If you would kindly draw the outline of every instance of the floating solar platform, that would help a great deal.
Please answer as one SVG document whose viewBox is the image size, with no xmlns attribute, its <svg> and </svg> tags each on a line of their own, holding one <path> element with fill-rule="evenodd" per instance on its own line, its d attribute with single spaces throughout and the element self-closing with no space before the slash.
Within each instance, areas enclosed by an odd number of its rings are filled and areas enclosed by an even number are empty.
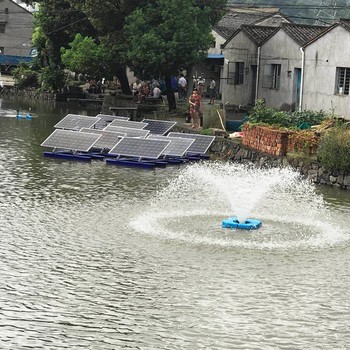
<svg viewBox="0 0 350 350">
<path fill-rule="evenodd" d="M 165 149 L 170 143 L 170 141 L 132 138 L 128 137 L 123 137 L 119 142 L 114 148 L 110 150 L 109 154 L 114 155 L 127 157 L 138 158 L 140 161 L 142 158 L 153 159 L 157 159 L 161 156 Z"/>
<path fill-rule="evenodd" d="M 192 154 L 193 155 L 205 155 L 215 138 L 215 136 L 202 135 L 198 134 L 181 133 L 175 132 L 171 132 L 167 135 L 170 137 L 176 137 L 193 139 L 195 140 L 193 144 L 189 147 L 188 152 Z"/>
<path fill-rule="evenodd" d="M 126 137 L 139 138 L 144 138 L 149 134 L 149 130 L 139 129 L 129 128 L 125 127 L 108 125 L 104 130 L 109 131 L 123 133 L 127 134 L 126 135 Z"/>
<path fill-rule="evenodd" d="M 166 140 L 171 141 L 171 142 L 168 147 L 164 150 L 163 155 L 167 157 L 183 157 L 186 153 L 195 140 L 194 139 L 184 138 L 174 137 L 170 137 L 159 135 L 152 135 L 152 134 L 147 137 L 147 139 L 162 140 Z"/>
<path fill-rule="evenodd" d="M 169 131 L 175 126 L 177 122 L 169 121 L 158 120 L 148 119 L 143 119 L 142 122 L 149 124 L 143 129 L 151 131 L 150 132 L 150 134 L 153 134 L 164 135 Z"/>
<path fill-rule="evenodd" d="M 125 120 L 127 121 L 131 119 L 130 118 L 125 116 L 120 116 L 105 114 L 99 114 L 95 117 L 110 119 L 111 119 L 112 122 L 114 119 Z"/>
<path fill-rule="evenodd" d="M 113 126 L 124 127 L 138 129 L 144 129 L 148 124 L 146 123 L 134 121 L 125 120 L 115 119 L 108 125 Z"/>
<path fill-rule="evenodd" d="M 96 117 L 72 114 L 68 114 L 60 121 L 54 126 L 56 129 L 77 130 L 77 131 L 81 129 L 82 128 L 91 128 L 101 119 L 97 117 Z"/>
<path fill-rule="evenodd" d="M 55 149 L 84 152 L 88 152 L 93 146 L 101 137 L 101 135 L 82 132 L 78 132 L 70 130 L 65 130 L 57 129 L 40 145 L 44 147 L 49 147 Z"/>
<path fill-rule="evenodd" d="M 106 150 L 110 150 L 119 142 L 122 137 L 126 136 L 126 133 L 122 133 L 110 131 L 95 129 L 82 128 L 80 131 L 81 132 L 96 134 L 101 135 L 101 139 L 100 137 L 93 146 L 94 149 Z"/>
<path fill-rule="evenodd" d="M 43 154 L 45 157 L 58 159 L 71 160 L 88 162 L 92 160 L 94 158 L 88 155 L 71 153 L 67 152 L 43 152 Z"/>
<path fill-rule="evenodd" d="M 93 126 L 93 128 L 98 129 L 103 129 L 114 120 L 116 119 L 120 120 L 124 120 L 126 121 L 130 119 L 129 117 L 120 116 L 116 116 L 104 114 L 98 114 L 96 117 L 101 119 Z"/>
<path fill-rule="evenodd" d="M 119 166 L 137 168 L 152 169 L 156 167 L 156 164 L 152 162 L 140 162 L 132 160 L 122 159 L 106 159 L 106 163 L 110 165 L 115 165 Z"/>
</svg>

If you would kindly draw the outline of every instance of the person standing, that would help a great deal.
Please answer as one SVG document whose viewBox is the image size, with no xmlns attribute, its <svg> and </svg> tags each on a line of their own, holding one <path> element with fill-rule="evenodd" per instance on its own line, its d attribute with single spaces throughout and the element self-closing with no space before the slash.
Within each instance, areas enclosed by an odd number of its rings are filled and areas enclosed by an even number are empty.
<svg viewBox="0 0 350 350">
<path fill-rule="evenodd" d="M 186 97 L 187 89 L 187 81 L 183 74 L 180 74 L 180 77 L 178 81 L 178 93 L 179 101 L 183 101 Z"/>
<path fill-rule="evenodd" d="M 204 77 L 200 76 L 197 81 L 196 88 L 199 95 L 199 96 L 203 97 L 203 93 L 205 82 L 205 81 Z"/>
<path fill-rule="evenodd" d="M 192 123 L 191 127 L 194 128 L 196 127 L 196 119 L 198 122 L 198 129 L 200 126 L 200 120 L 201 112 L 200 110 L 201 98 L 197 91 L 198 90 L 194 90 L 192 94 L 189 98 L 190 109 L 191 123 Z"/>
<path fill-rule="evenodd" d="M 209 88 L 209 92 L 210 100 L 209 104 L 214 104 L 215 97 L 216 93 L 216 81 L 212 78 L 210 79 Z"/>
</svg>

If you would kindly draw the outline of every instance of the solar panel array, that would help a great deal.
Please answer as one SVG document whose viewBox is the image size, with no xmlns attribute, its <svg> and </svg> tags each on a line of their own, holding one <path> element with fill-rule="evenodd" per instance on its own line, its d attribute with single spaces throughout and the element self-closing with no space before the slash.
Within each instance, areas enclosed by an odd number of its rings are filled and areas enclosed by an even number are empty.
<svg viewBox="0 0 350 350">
<path fill-rule="evenodd" d="M 142 158 L 157 159 L 161 156 L 165 149 L 170 143 L 170 141 L 157 140 L 145 139 L 139 139 L 124 137 L 119 142 L 109 153 L 109 154 L 113 155 Z"/>
<path fill-rule="evenodd" d="M 41 145 L 41 146 L 65 150 L 86 152 L 90 150 L 93 146 L 99 139 L 102 135 L 75 131 L 69 130 L 56 129 Z"/>
<path fill-rule="evenodd" d="M 116 126 L 132 128 L 139 129 L 143 129 L 148 125 L 145 123 L 134 121 L 122 120 L 116 119 L 110 123 L 110 126 Z"/>
<path fill-rule="evenodd" d="M 122 116 L 115 116 L 104 114 L 99 114 L 95 117 L 101 118 L 100 119 L 94 126 L 95 129 L 103 129 L 114 120 L 116 119 L 123 120 L 129 120 L 130 118 Z"/>
<path fill-rule="evenodd" d="M 147 119 L 143 119 L 141 122 L 149 124 L 143 129 L 148 130 L 149 130 L 151 134 L 155 134 L 164 135 L 176 125 L 176 122 L 159 120 Z"/>
<path fill-rule="evenodd" d="M 122 137 L 126 135 L 125 133 L 121 133 L 103 130 L 93 129 L 82 128 L 79 132 L 84 132 L 102 135 L 94 145 L 93 148 L 103 150 L 110 150 L 120 141 L 121 137 Z"/>
<path fill-rule="evenodd" d="M 168 137 L 160 135 L 150 135 L 146 138 L 148 139 L 163 140 L 167 140 L 171 141 L 171 142 L 168 147 L 164 150 L 163 155 L 167 156 L 180 157 L 184 156 L 187 151 L 188 151 L 189 147 L 193 144 L 195 140 L 193 139 L 182 138 L 174 137 Z"/>
<path fill-rule="evenodd" d="M 181 133 L 175 132 L 170 132 L 168 136 L 171 137 L 176 137 L 193 139 L 195 140 L 193 144 L 189 147 L 188 152 L 198 154 L 205 154 L 208 150 L 215 138 L 215 136 L 202 135 L 196 134 Z"/>
<path fill-rule="evenodd" d="M 149 130 L 139 129 L 129 128 L 125 127 L 113 126 L 109 124 L 104 130 L 109 131 L 117 132 L 121 133 L 125 133 L 127 137 L 140 138 L 144 138 L 149 134 Z"/>
<path fill-rule="evenodd" d="M 58 129 L 75 130 L 79 130 L 82 128 L 91 128 L 101 119 L 97 117 L 88 116 L 73 114 L 67 114 L 62 120 L 57 123 L 54 127 Z"/>
</svg>

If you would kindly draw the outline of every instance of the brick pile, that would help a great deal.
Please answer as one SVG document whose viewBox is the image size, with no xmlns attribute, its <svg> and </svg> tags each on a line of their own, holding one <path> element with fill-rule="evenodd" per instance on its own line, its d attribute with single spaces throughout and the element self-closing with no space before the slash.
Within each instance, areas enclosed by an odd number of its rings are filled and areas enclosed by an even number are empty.
<svg viewBox="0 0 350 350">
<path fill-rule="evenodd" d="M 288 149 L 288 139 L 290 132 L 282 130 L 269 128 L 269 127 L 245 124 L 243 128 L 243 136 L 242 144 L 246 146 L 254 149 L 258 151 L 277 156 L 286 156 Z"/>
</svg>

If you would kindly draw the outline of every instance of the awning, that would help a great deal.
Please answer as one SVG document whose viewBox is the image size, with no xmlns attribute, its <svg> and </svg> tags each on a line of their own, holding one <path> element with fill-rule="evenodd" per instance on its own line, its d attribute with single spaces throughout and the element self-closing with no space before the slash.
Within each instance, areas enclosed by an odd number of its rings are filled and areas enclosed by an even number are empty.
<svg viewBox="0 0 350 350">
<path fill-rule="evenodd" d="M 210 59 L 223 59 L 224 57 L 224 55 L 222 54 L 208 54 L 207 58 Z"/>
</svg>

